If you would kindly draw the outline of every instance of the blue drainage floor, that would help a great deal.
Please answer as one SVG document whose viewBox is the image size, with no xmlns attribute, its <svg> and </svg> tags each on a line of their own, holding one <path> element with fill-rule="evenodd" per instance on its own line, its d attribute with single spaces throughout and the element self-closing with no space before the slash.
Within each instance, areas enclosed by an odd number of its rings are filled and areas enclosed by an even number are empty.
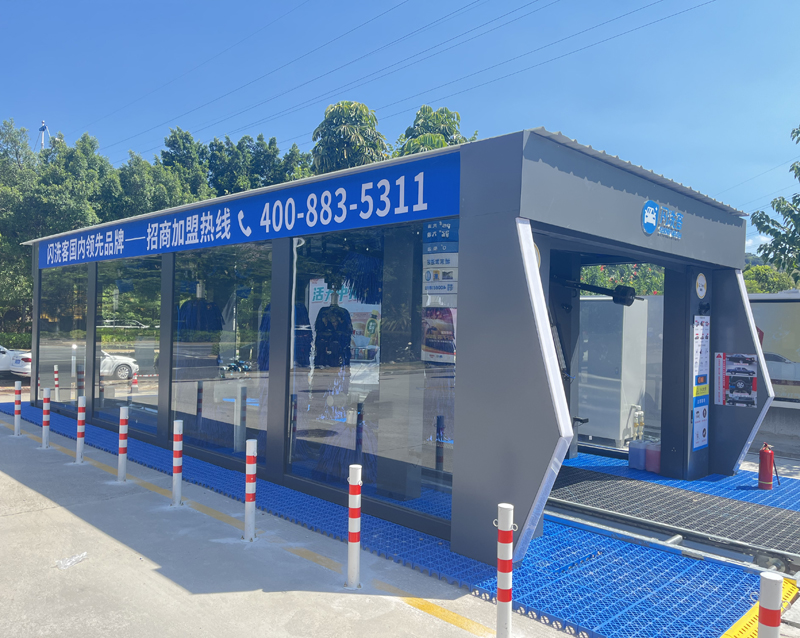
<svg viewBox="0 0 800 638">
<path fill-rule="evenodd" d="M 545 520 L 543 536 L 533 541 L 524 559 L 514 569 L 514 609 L 520 613 L 586 638 L 672 638 L 680 635 L 695 638 L 718 638 L 752 606 L 752 596 L 758 592 L 757 574 L 711 561 L 702 561 L 633 544 Z M 468 589 L 475 595 L 492 601 L 496 594 L 496 569 L 450 551 L 448 542 L 365 514 L 362 519 L 362 543 L 364 549 Z M 339 540 L 347 539 L 347 508 L 258 479 L 256 507 Z M 184 456 L 183 479 L 243 502 L 245 475 Z M 172 452 L 131 438 L 127 449 L 130 461 L 170 474 L 172 465 Z M 118 443 L 117 433 L 87 424 L 86 444 L 116 455 Z M 76 420 L 62 415 L 51 414 L 51 431 L 75 440 Z M 41 410 L 23 404 L 22 419 L 41 426 Z M 12 403 L 0 403 L 0 411 L 13 414 Z"/>
<path fill-rule="evenodd" d="M 590 454 L 579 454 L 577 458 L 565 461 L 564 465 L 621 477 L 649 482 L 670 487 L 757 504 L 800 512 L 800 480 L 782 477 L 780 486 L 773 479 L 773 490 L 758 490 L 758 474 L 750 471 L 740 471 L 736 476 L 726 476 L 715 474 L 693 481 L 671 479 L 649 472 L 628 468 L 626 460 L 599 456 Z"/>
</svg>

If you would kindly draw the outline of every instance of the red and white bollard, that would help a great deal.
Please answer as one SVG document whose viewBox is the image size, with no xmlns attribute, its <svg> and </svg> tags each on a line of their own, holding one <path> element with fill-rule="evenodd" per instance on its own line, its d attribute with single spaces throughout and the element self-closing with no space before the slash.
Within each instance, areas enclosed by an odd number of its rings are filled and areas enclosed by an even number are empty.
<svg viewBox="0 0 800 638">
<path fill-rule="evenodd" d="M 124 406 L 120 407 L 119 430 L 118 466 L 118 482 L 126 482 L 126 477 L 128 446 L 128 408 Z"/>
<path fill-rule="evenodd" d="M 60 402 L 59 378 L 59 372 L 58 365 L 54 365 L 54 399 L 56 403 Z"/>
<path fill-rule="evenodd" d="M 493 522 L 498 529 L 497 562 L 497 621 L 496 634 L 497 638 L 510 638 L 511 634 L 512 611 L 512 583 L 513 561 L 513 532 L 518 528 L 513 522 L 514 507 L 510 504 L 502 503 L 498 505 L 498 518 Z"/>
<path fill-rule="evenodd" d="M 14 400 L 14 436 L 21 436 L 21 381 L 15 381 Z"/>
<path fill-rule="evenodd" d="M 105 385 L 101 380 L 99 384 L 99 396 L 100 408 L 105 407 Z"/>
<path fill-rule="evenodd" d="M 85 396 L 85 370 L 83 364 L 78 363 L 77 366 L 77 397 Z"/>
<path fill-rule="evenodd" d="M 41 390 L 41 375 L 37 373 L 37 389 L 36 400 L 40 399 L 42 395 Z"/>
<path fill-rule="evenodd" d="M 44 388 L 42 403 L 43 408 L 42 415 L 42 449 L 46 449 L 49 448 L 50 423 L 50 388 Z"/>
<path fill-rule="evenodd" d="M 349 509 L 348 532 L 348 559 L 346 588 L 351 589 L 360 588 L 360 555 L 361 545 L 360 541 L 361 523 L 361 509 L 362 465 L 353 464 L 349 466 Z"/>
<path fill-rule="evenodd" d="M 131 384 L 131 392 L 134 393 L 138 393 L 139 389 L 138 376 L 138 372 L 133 372 Z"/>
<path fill-rule="evenodd" d="M 257 439 L 248 439 L 246 442 L 246 470 L 245 503 L 244 534 L 243 539 L 251 542 L 255 540 L 255 508 L 256 486 L 256 471 Z"/>
<path fill-rule="evenodd" d="M 178 506 L 182 505 L 181 493 L 182 485 L 182 472 L 183 460 L 182 456 L 183 444 L 183 420 L 174 420 L 173 441 L 173 473 L 172 506 Z"/>
<path fill-rule="evenodd" d="M 759 611 L 758 616 L 758 638 L 779 638 L 781 633 L 781 620 L 783 585 L 783 577 L 776 572 L 761 572 L 760 579 Z"/>
<path fill-rule="evenodd" d="M 75 464 L 83 464 L 83 455 L 85 435 L 85 397 L 78 397 L 77 431 L 76 444 L 76 451 Z"/>
</svg>

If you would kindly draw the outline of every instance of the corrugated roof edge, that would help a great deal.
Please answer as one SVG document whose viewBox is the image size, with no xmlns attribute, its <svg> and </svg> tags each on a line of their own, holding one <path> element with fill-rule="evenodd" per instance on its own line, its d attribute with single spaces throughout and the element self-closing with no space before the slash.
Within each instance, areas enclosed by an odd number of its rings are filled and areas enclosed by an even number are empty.
<svg viewBox="0 0 800 638">
<path fill-rule="evenodd" d="M 715 207 L 737 217 L 747 217 L 746 213 L 716 200 L 689 187 L 674 181 L 641 166 L 635 165 L 618 157 L 582 144 L 573 139 L 566 136 L 560 132 L 551 132 L 542 127 L 528 129 L 529 132 L 567 147 L 626 171 L 665 187 L 676 191 L 701 202 Z"/>
</svg>

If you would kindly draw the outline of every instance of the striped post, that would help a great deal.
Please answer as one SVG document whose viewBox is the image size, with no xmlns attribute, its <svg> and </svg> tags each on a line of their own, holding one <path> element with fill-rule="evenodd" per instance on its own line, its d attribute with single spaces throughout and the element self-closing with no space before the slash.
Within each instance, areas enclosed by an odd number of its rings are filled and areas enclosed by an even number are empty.
<svg viewBox="0 0 800 638">
<path fill-rule="evenodd" d="M 242 538 L 247 541 L 251 542 L 255 540 L 255 509 L 256 487 L 256 471 L 257 439 L 248 439 L 246 442 L 246 472 L 244 534 Z"/>
<path fill-rule="evenodd" d="M 513 505 L 501 502 L 498 506 L 498 517 L 495 523 L 498 529 L 498 543 L 497 550 L 498 554 L 497 569 L 497 621 L 496 634 L 497 638 L 511 638 L 512 606 L 513 541 L 513 532 L 516 527 L 513 522 Z"/>
<path fill-rule="evenodd" d="M 346 587 L 350 589 L 360 588 L 360 553 L 361 509 L 362 465 L 352 464 L 349 468 L 349 510 L 348 533 L 348 558 Z"/>
<path fill-rule="evenodd" d="M 58 365 L 54 365 L 54 399 L 56 403 L 60 402 L 59 378 L 59 372 Z"/>
<path fill-rule="evenodd" d="M 83 464 L 83 455 L 85 435 L 85 397 L 79 397 L 78 400 L 77 429 L 76 446 L 76 451 L 75 464 Z"/>
<path fill-rule="evenodd" d="M 105 385 L 101 379 L 99 383 L 99 398 L 100 408 L 105 407 Z"/>
<path fill-rule="evenodd" d="M 203 392 L 203 381 L 200 379 L 197 383 L 197 408 L 196 427 L 199 429 L 202 425 Z"/>
<path fill-rule="evenodd" d="M 182 457 L 183 443 L 183 420 L 174 420 L 173 445 L 173 473 L 172 506 L 178 506 L 182 505 L 181 495 L 182 481 L 182 471 L 183 461 Z"/>
<path fill-rule="evenodd" d="M 14 398 L 14 436 L 21 437 L 21 381 L 15 381 Z"/>
<path fill-rule="evenodd" d="M 40 399 L 42 395 L 41 390 L 41 375 L 39 372 L 37 375 L 37 389 L 36 400 Z"/>
<path fill-rule="evenodd" d="M 245 451 L 246 431 L 246 414 L 247 392 L 247 387 L 242 385 L 237 388 L 234 404 L 234 452 L 240 452 Z"/>
<path fill-rule="evenodd" d="M 758 621 L 758 638 L 779 638 L 781 634 L 781 618 L 783 583 L 783 577 L 777 573 L 764 571 L 760 576 L 760 587 Z"/>
<path fill-rule="evenodd" d="M 77 366 L 77 397 L 85 396 L 85 369 L 83 364 L 79 363 Z"/>
<path fill-rule="evenodd" d="M 118 466 L 118 482 L 126 482 L 128 446 L 128 419 L 129 415 L 127 406 L 120 407 L 119 430 Z"/>
<path fill-rule="evenodd" d="M 439 414 L 436 418 L 436 460 L 435 469 L 438 471 L 443 471 L 444 459 L 444 416 Z"/>
<path fill-rule="evenodd" d="M 363 450 L 363 414 L 364 404 L 360 402 L 357 403 L 356 428 L 356 459 L 359 464 L 362 464 Z"/>
<path fill-rule="evenodd" d="M 45 449 L 49 448 L 50 423 L 50 388 L 44 388 L 42 403 L 43 408 L 42 415 L 42 449 Z"/>
<path fill-rule="evenodd" d="M 133 372 L 132 376 L 131 387 L 131 392 L 134 393 L 138 393 L 139 389 L 138 376 L 138 372 Z"/>
</svg>

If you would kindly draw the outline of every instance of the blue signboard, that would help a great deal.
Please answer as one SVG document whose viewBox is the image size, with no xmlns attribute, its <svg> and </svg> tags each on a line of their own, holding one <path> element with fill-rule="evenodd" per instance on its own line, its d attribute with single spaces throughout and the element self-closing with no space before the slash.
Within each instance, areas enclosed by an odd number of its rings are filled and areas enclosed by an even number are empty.
<svg viewBox="0 0 800 638">
<path fill-rule="evenodd" d="M 234 244 L 454 216 L 459 214 L 460 182 L 460 154 L 450 153 L 406 163 L 398 163 L 368 171 L 297 185 L 217 203 L 212 200 L 184 211 L 136 219 L 80 231 L 39 243 L 39 267 L 44 268 Z M 448 242 L 444 235 L 436 240 Z"/>
</svg>

